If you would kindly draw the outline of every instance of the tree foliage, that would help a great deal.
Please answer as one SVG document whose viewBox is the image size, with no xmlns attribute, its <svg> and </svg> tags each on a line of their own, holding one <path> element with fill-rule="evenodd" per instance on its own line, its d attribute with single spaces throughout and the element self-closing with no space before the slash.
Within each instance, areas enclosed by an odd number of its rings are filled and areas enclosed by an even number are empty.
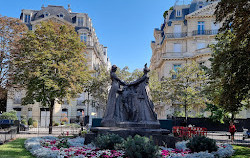
<svg viewBox="0 0 250 158">
<path fill-rule="evenodd" d="M 10 70 L 12 66 L 12 60 L 15 55 L 17 47 L 18 47 L 17 42 L 23 37 L 22 33 L 27 30 L 27 29 L 26 25 L 22 23 L 19 19 L 7 17 L 5 15 L 4 17 L 0 16 L 0 99 L 6 98 L 7 90 L 7 86 L 11 84 L 12 80 L 13 74 Z"/>
<path fill-rule="evenodd" d="M 165 78 L 164 81 L 164 86 L 166 90 L 168 93 L 167 97 L 171 99 L 173 104 L 176 104 L 184 107 L 185 109 L 185 116 L 187 119 L 188 115 L 187 110 L 188 110 L 194 107 L 205 107 L 205 104 L 207 100 L 204 93 L 203 92 L 205 86 L 208 80 L 208 78 L 204 71 L 197 63 L 193 62 L 192 63 L 188 63 L 179 68 L 177 72 L 173 71 L 169 72 L 173 75 L 177 77 L 173 80 L 172 77 Z"/>
<path fill-rule="evenodd" d="M 60 24 L 52 21 L 41 22 L 41 25 L 37 26 L 34 32 L 30 31 L 25 34 L 25 38 L 21 39 L 19 42 L 20 47 L 18 56 L 15 57 L 15 78 L 16 84 L 23 86 L 26 90 L 26 96 L 22 99 L 22 104 L 33 104 L 35 101 L 40 103 L 44 106 L 49 106 L 50 110 L 50 124 L 52 127 L 52 117 L 54 101 L 62 101 L 66 98 L 68 100 L 77 96 L 77 94 L 82 93 L 84 89 L 84 85 L 90 76 L 88 70 L 84 52 L 84 44 L 81 42 L 79 37 L 72 26 Z"/>
<path fill-rule="evenodd" d="M 250 88 L 250 66 L 249 68 L 250 62 L 250 52 L 245 48 L 249 48 L 249 39 L 246 39 L 236 46 L 231 43 L 237 37 L 231 31 L 225 32 L 227 33 L 217 35 L 216 39 L 217 39 L 218 43 L 211 46 L 213 50 L 211 70 L 211 74 L 210 79 L 213 81 L 210 86 L 211 93 L 214 97 L 213 102 L 223 108 L 227 112 L 232 113 L 232 119 L 234 114 L 238 113 L 244 105 L 243 100 L 249 100 Z"/>
<path fill-rule="evenodd" d="M 249 38 L 250 32 L 249 33 L 250 25 L 249 26 L 250 18 L 249 16 L 250 12 L 250 5 L 249 0 L 220 0 L 217 5 L 214 13 L 216 16 L 216 21 L 219 22 L 223 22 L 223 25 L 221 29 L 223 31 L 227 31 L 233 29 L 233 30 L 235 34 L 236 35 L 231 44 L 236 45 L 240 44 L 243 39 L 244 42 L 244 39 Z"/>
</svg>

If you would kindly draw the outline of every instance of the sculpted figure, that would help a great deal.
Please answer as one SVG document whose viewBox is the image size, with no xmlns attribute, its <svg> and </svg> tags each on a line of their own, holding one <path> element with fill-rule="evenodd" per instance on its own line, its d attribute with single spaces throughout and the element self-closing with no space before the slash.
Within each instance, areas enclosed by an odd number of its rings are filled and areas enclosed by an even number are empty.
<svg viewBox="0 0 250 158">
<path fill-rule="evenodd" d="M 135 81 L 129 84 L 128 85 L 117 77 L 115 73 L 117 68 L 114 64 L 111 70 L 110 75 L 112 82 L 111 88 L 109 92 L 107 105 L 104 117 L 101 123 L 103 125 L 101 126 L 112 127 L 128 125 L 135 123 L 137 125 L 141 124 L 143 126 L 147 124 L 155 125 L 155 127 L 159 127 L 159 123 L 157 120 L 157 116 L 154 110 L 154 106 L 150 96 L 148 84 L 149 79 L 148 74 L 149 70 L 146 63 L 145 65 L 143 76 Z"/>
<path fill-rule="evenodd" d="M 119 106 L 121 98 L 119 93 L 121 93 L 120 85 L 126 85 L 125 82 L 124 82 L 117 77 L 115 71 L 116 73 L 117 67 L 116 65 L 113 65 L 111 69 L 110 75 L 112 82 L 111 88 L 109 92 L 107 105 L 103 120 L 102 121 L 102 125 L 105 126 L 115 126 L 115 124 L 120 114 L 120 108 Z"/>
<path fill-rule="evenodd" d="M 136 95 L 134 95 L 135 99 L 134 100 L 135 103 L 134 104 L 136 107 L 136 113 L 137 113 L 134 118 L 133 121 L 143 123 L 147 123 L 154 122 L 157 120 L 157 116 L 155 112 L 154 111 L 154 107 L 151 97 L 148 85 L 149 78 L 148 76 L 148 72 L 150 71 L 146 63 L 144 69 L 144 74 L 142 77 L 135 81 L 129 84 L 129 86 L 135 87 L 134 88 L 136 92 Z"/>
</svg>

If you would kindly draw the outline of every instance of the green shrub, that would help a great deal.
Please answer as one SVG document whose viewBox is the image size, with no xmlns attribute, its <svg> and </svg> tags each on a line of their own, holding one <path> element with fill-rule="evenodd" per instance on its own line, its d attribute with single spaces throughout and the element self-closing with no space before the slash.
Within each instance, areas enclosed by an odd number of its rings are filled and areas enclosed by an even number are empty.
<svg viewBox="0 0 250 158">
<path fill-rule="evenodd" d="M 64 125 L 65 123 L 66 122 L 61 122 L 61 125 Z"/>
<path fill-rule="evenodd" d="M 27 120 L 26 119 L 22 119 L 21 122 L 21 124 L 27 125 Z"/>
<path fill-rule="evenodd" d="M 124 139 L 118 135 L 116 134 L 112 134 L 114 133 L 110 134 L 98 135 L 92 143 L 97 147 L 101 149 L 111 149 L 111 150 L 115 149 L 115 145 L 117 144 L 121 144 L 122 143 Z"/>
<path fill-rule="evenodd" d="M 158 152 L 159 150 L 158 146 L 155 145 L 151 137 L 150 139 L 147 137 L 142 137 L 138 135 L 136 135 L 133 139 L 131 136 L 126 139 L 122 144 L 123 147 L 125 151 L 127 157 L 128 156 L 130 158 L 154 158 L 158 156 Z"/>
<path fill-rule="evenodd" d="M 212 139 L 208 138 L 204 136 L 196 136 L 192 138 L 191 138 L 187 144 L 187 147 L 193 152 L 207 151 L 210 152 L 217 151 L 218 148 L 216 144 L 216 141 Z"/>
<path fill-rule="evenodd" d="M 35 120 L 33 120 L 33 127 L 36 128 L 38 127 L 38 122 Z"/>
<path fill-rule="evenodd" d="M 1 119 L 14 120 L 18 120 L 16 111 L 12 110 L 14 111 L 6 112 L 5 112 L 1 115 L 0 116 L 0 121 Z"/>
<path fill-rule="evenodd" d="M 33 125 L 33 120 L 34 119 L 30 118 L 28 120 L 28 125 Z"/>
<path fill-rule="evenodd" d="M 54 126 L 59 126 L 59 123 L 55 122 L 57 123 L 54 123 Z"/>
<path fill-rule="evenodd" d="M 85 137 L 86 133 L 87 135 L 87 130 L 83 130 L 82 132 L 81 130 L 81 136 Z"/>
</svg>

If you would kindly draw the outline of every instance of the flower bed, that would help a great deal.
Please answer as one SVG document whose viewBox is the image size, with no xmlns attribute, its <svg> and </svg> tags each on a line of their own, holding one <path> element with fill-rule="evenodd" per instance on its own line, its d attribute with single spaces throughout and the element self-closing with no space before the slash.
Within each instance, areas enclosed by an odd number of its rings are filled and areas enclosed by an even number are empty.
<svg viewBox="0 0 250 158">
<path fill-rule="evenodd" d="M 124 157 L 124 152 L 122 151 L 110 150 L 101 150 L 91 145 L 84 145 L 84 138 L 80 138 L 80 137 L 72 139 L 63 139 L 65 138 L 60 139 L 53 137 L 37 137 L 35 138 L 31 138 L 26 140 L 25 143 L 25 148 L 30 151 L 33 155 L 39 158 L 73 158 L 71 157 L 83 158 L 87 157 L 92 158 L 120 158 Z"/>
<path fill-rule="evenodd" d="M 125 157 L 125 152 L 120 150 L 102 150 L 97 148 L 92 145 L 84 145 L 84 138 L 80 138 L 80 137 L 72 139 L 68 139 L 64 138 L 60 139 L 50 136 L 45 137 L 38 137 L 27 139 L 25 142 L 25 148 L 31 152 L 35 156 L 39 158 L 78 158 L 82 158 L 86 157 L 91 158 L 120 158 Z M 184 141 L 176 143 L 176 149 L 160 147 L 161 149 L 159 152 L 162 158 L 201 158 L 199 157 L 206 158 L 221 158 L 230 157 L 233 155 L 234 151 L 232 146 L 228 144 L 219 144 L 217 152 L 208 153 L 206 150 L 205 152 L 193 153 L 186 147 L 187 141 Z"/>
<path fill-rule="evenodd" d="M 178 142 L 176 145 L 176 149 L 168 148 L 161 147 L 162 150 L 161 151 L 162 158 L 223 158 L 230 157 L 233 155 L 234 151 L 232 146 L 228 144 L 218 144 L 218 150 L 215 152 L 213 152 L 209 153 L 208 151 L 202 152 L 195 153 L 197 152 L 192 153 L 190 152 L 192 151 L 185 147 L 187 146 L 186 145 L 187 141 L 181 141 L 183 142 Z"/>
</svg>

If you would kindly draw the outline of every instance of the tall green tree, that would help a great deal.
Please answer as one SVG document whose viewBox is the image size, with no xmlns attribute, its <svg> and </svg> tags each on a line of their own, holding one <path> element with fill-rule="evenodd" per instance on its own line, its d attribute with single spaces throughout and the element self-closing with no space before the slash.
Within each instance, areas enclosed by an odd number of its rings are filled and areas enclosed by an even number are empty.
<svg viewBox="0 0 250 158">
<path fill-rule="evenodd" d="M 7 96 L 7 88 L 11 85 L 13 77 L 13 74 L 11 70 L 12 64 L 12 60 L 15 55 L 17 52 L 16 50 L 18 46 L 17 43 L 22 37 L 22 33 L 26 31 L 27 29 L 26 25 L 24 24 L 18 19 L 4 16 L 4 17 L 0 16 L 0 111 L 5 111 Z"/>
<path fill-rule="evenodd" d="M 249 33 L 250 28 L 249 24 L 250 20 L 249 13 L 250 15 L 250 5 L 249 0 L 220 0 L 217 5 L 214 13 L 216 17 L 216 21 L 218 22 L 222 22 L 223 24 L 221 31 L 230 31 L 232 28 L 236 36 L 235 37 L 231 42 L 233 42 L 231 44 L 236 46 L 240 44 L 244 39 L 249 38 L 250 32 Z"/>
<path fill-rule="evenodd" d="M 176 103 L 176 104 L 181 106 L 184 107 L 185 113 L 185 118 L 187 122 L 187 119 L 188 115 L 187 111 L 192 108 L 195 107 L 205 107 L 205 104 L 207 100 L 204 93 L 203 92 L 205 86 L 208 78 L 204 70 L 195 62 L 191 62 L 193 63 L 189 63 L 185 64 L 176 71 L 170 71 L 171 75 L 175 76 L 175 78 L 169 77 L 164 79 L 165 84 L 164 85 L 169 92 L 169 93 L 166 97 L 170 98 L 172 101 L 172 103 Z"/>
<path fill-rule="evenodd" d="M 84 85 L 87 81 L 90 75 L 88 70 L 84 52 L 85 45 L 81 42 L 79 37 L 72 26 L 60 24 L 52 21 L 41 22 L 41 25 L 37 26 L 34 32 L 30 31 L 25 34 L 25 38 L 21 39 L 19 42 L 20 47 L 18 56 L 15 59 L 15 78 L 16 84 L 21 85 L 26 89 L 26 94 L 22 101 L 22 104 L 34 104 L 35 101 L 40 103 L 44 106 L 49 107 L 50 111 L 50 116 L 49 133 L 52 133 L 53 110 L 55 101 L 61 102 L 65 99 L 75 98 L 78 94 L 84 92 Z"/>
<path fill-rule="evenodd" d="M 230 31 L 225 32 L 225 33 L 217 35 L 216 39 L 218 40 L 217 44 L 211 46 L 213 50 L 212 59 L 211 70 L 211 74 L 210 78 L 212 82 L 210 86 L 211 94 L 214 94 L 213 102 L 223 108 L 226 112 L 230 112 L 232 115 L 231 119 L 234 119 L 235 115 L 239 112 L 244 105 L 246 105 L 244 101 L 249 100 L 250 92 L 250 66 L 249 68 L 250 62 L 250 54 L 248 49 L 249 47 L 249 38 L 243 39 L 237 46 L 231 43 L 236 37 L 236 35 Z"/>
</svg>

